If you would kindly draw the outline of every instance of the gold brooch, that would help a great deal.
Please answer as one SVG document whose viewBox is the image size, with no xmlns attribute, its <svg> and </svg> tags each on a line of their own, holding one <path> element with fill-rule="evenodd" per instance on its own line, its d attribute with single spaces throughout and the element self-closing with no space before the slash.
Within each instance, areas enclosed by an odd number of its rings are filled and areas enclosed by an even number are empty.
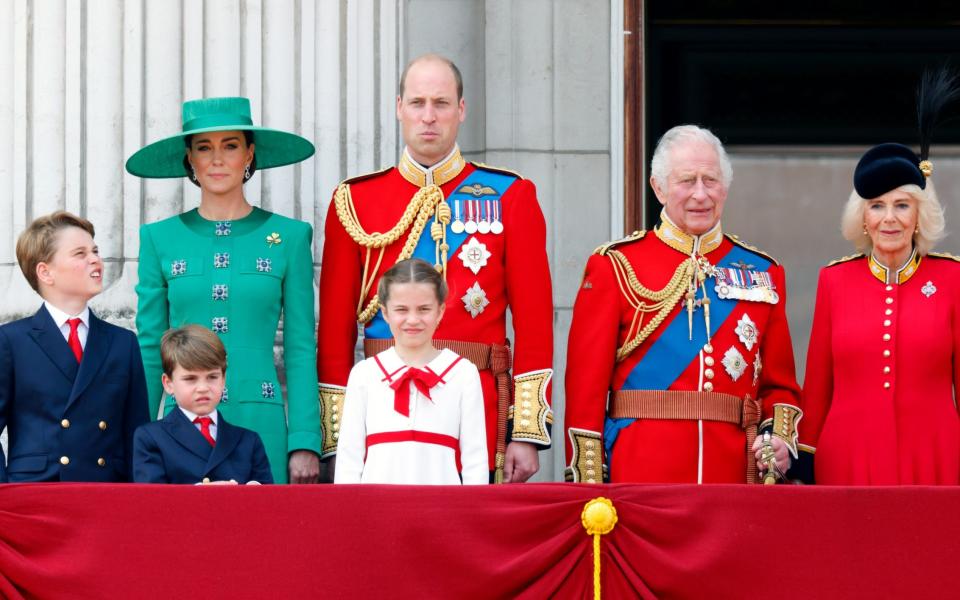
<svg viewBox="0 0 960 600">
<path fill-rule="evenodd" d="M 932 175 L 933 170 L 933 166 L 931 161 L 927 160 L 924 160 L 919 163 L 918 167 L 924 176 L 928 178 Z"/>
<path fill-rule="evenodd" d="M 267 236 L 266 239 L 268 246 L 279 245 L 282 241 L 280 237 L 279 233 L 275 232 Z"/>
</svg>

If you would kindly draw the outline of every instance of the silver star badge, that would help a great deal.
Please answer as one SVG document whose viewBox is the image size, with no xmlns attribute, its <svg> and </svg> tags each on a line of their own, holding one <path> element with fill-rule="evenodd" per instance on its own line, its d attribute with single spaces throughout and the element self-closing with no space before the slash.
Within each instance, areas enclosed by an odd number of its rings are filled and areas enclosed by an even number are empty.
<svg viewBox="0 0 960 600">
<path fill-rule="evenodd" d="M 725 353 L 721 361 L 730 377 L 735 381 L 742 375 L 747 367 L 747 363 L 741 353 L 735 347 L 731 346 Z"/>
<path fill-rule="evenodd" d="M 937 290 L 936 286 L 931 282 L 933 281 L 929 281 L 921 288 L 921 292 L 928 298 L 932 296 Z"/>
<path fill-rule="evenodd" d="M 751 350 L 758 339 L 758 331 L 754 322 L 750 319 L 749 315 L 745 313 L 742 318 L 738 321 L 735 331 L 739 337 L 740 341 L 745 345 L 748 350 Z"/>
<path fill-rule="evenodd" d="M 479 283 L 474 283 L 466 292 L 462 299 L 466 309 L 474 319 L 490 304 L 485 291 L 480 288 Z"/>
<path fill-rule="evenodd" d="M 478 274 L 481 268 L 487 265 L 487 261 L 492 255 L 483 243 L 479 242 L 475 237 L 471 237 L 467 243 L 462 247 L 458 256 L 462 261 L 465 267 L 469 268 L 474 274 Z"/>
</svg>

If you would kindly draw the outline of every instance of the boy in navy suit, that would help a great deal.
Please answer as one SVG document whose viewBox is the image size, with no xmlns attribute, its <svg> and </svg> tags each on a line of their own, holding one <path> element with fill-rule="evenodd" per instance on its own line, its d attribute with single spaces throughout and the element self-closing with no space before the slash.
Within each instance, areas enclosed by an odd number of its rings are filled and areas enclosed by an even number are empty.
<svg viewBox="0 0 960 600">
<path fill-rule="evenodd" d="M 273 483 L 270 467 L 262 441 L 258 434 L 248 429 L 229 424 L 217 410 L 224 392 L 226 350 L 218 336 L 208 329 L 196 324 L 168 330 L 161 339 L 162 384 L 167 394 L 175 398 L 178 408 L 170 411 L 164 419 L 138 427 L 134 440 L 134 481 L 139 483 L 220 484 L 246 484 Z"/>
<path fill-rule="evenodd" d="M 62 210 L 36 219 L 17 239 L 16 254 L 21 269 L 30 286 L 45 300 L 35 315 L 0 326 L 0 430 L 7 426 L 9 458 L 6 465 L 0 449 L 0 482 L 90 481 L 95 482 L 121 482 L 131 480 L 132 435 L 139 425 L 148 421 L 147 394 L 138 342 L 133 333 L 97 318 L 86 304 L 102 290 L 103 264 L 94 241 L 94 226 L 88 221 Z"/>
</svg>

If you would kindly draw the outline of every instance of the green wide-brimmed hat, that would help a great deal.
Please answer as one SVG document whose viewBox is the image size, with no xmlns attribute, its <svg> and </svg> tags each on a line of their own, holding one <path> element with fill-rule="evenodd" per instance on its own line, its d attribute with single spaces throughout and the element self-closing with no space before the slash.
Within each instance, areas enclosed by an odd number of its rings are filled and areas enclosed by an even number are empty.
<svg viewBox="0 0 960 600">
<path fill-rule="evenodd" d="M 182 108 L 182 132 L 149 144 L 132 155 L 126 162 L 126 170 L 136 176 L 148 178 L 175 178 L 188 176 L 183 164 L 186 147 L 184 137 L 206 132 L 240 130 L 253 132 L 255 148 L 256 169 L 264 169 L 296 163 L 312 156 L 316 150 L 311 142 L 295 134 L 277 130 L 253 126 L 249 99 L 241 97 L 222 97 L 186 101 Z"/>
</svg>

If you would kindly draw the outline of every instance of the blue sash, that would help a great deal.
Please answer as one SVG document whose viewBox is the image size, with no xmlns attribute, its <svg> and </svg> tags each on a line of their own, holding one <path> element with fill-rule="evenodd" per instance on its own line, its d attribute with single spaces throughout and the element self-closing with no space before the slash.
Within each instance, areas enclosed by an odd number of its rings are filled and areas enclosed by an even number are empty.
<svg viewBox="0 0 960 600">
<path fill-rule="evenodd" d="M 702 308 L 698 310 L 694 318 L 693 337 L 691 341 L 686 309 L 682 308 L 627 377 L 621 390 L 667 390 L 698 356 L 700 351 L 707 342 L 706 333 L 703 326 Z M 740 301 L 735 299 L 720 299 L 716 293 L 713 279 L 708 279 L 704 286 L 711 301 L 711 337 L 715 335 Z M 735 263 L 751 262 L 756 267 L 752 270 L 766 272 L 772 263 L 761 256 L 735 245 L 715 266 L 728 267 Z M 632 423 L 635 419 L 615 419 L 607 418 L 604 427 L 604 440 L 608 455 L 620 430 Z"/>
<path fill-rule="evenodd" d="M 485 194 L 481 199 L 485 205 L 486 200 L 501 206 L 501 197 L 516 180 L 516 176 L 477 168 L 467 177 L 447 199 L 453 215 L 457 214 L 458 207 L 462 219 L 465 215 L 464 209 L 466 200 L 478 200 L 473 194 L 458 191 L 466 187 L 472 187 L 476 184 L 483 188 L 491 188 L 496 194 Z M 436 244 L 429 234 L 436 217 L 430 217 L 412 255 L 434 265 L 436 258 Z M 365 328 L 364 334 L 367 339 L 391 339 L 392 335 L 379 310 Z M 456 252 L 471 234 L 464 232 L 456 234 L 447 225 L 448 262 L 455 259 Z M 502 209 L 498 213 L 502 218 Z"/>
</svg>

